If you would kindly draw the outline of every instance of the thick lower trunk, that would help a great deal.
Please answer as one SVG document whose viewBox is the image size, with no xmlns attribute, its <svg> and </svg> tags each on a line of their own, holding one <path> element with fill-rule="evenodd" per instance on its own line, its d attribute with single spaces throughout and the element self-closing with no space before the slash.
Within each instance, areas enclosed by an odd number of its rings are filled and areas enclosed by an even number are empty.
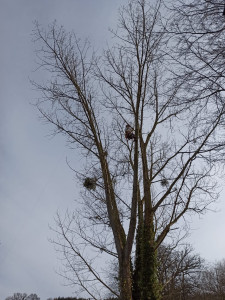
<svg viewBox="0 0 225 300">
<path fill-rule="evenodd" d="M 155 249 L 155 237 L 153 219 L 151 215 L 148 219 L 148 223 L 146 219 L 144 225 L 141 221 L 138 227 L 136 239 L 136 254 L 135 269 L 133 277 L 133 300 L 161 300 L 161 292 L 160 285 L 158 281 L 157 270 L 157 253 Z"/>
<path fill-rule="evenodd" d="M 144 199 L 144 215 L 143 228 L 142 232 L 143 236 L 141 241 L 142 245 L 142 276 L 140 276 L 142 281 L 141 284 L 141 294 L 140 292 L 141 300 L 160 300 L 160 290 L 157 275 L 157 259 L 155 247 L 155 242 L 154 219 L 154 213 L 152 205 L 151 192 L 151 181 L 149 177 L 149 172 L 147 154 L 146 148 L 147 144 L 141 139 L 142 164 L 143 168 L 143 177 Z"/>
<path fill-rule="evenodd" d="M 137 230 L 136 243 L 136 251 L 135 268 L 133 276 L 133 300 L 143 300 L 142 296 L 143 276 L 143 239 L 142 228 L 139 226 Z"/>
<path fill-rule="evenodd" d="M 130 260 L 127 262 L 122 262 L 120 268 L 120 300 L 132 300 L 132 282 L 131 269 L 131 265 Z"/>
<path fill-rule="evenodd" d="M 142 299 L 145 300 L 160 300 L 161 298 L 161 292 L 160 285 L 158 281 L 157 270 L 157 253 L 155 249 L 154 234 L 154 228 L 153 223 L 151 224 L 145 224 L 144 233 L 143 254 L 143 259 L 144 263 L 143 265 L 143 269 L 142 284 L 143 282 L 142 291 Z"/>
<path fill-rule="evenodd" d="M 142 296 L 143 276 L 143 263 L 144 265 L 143 256 L 143 238 L 144 236 L 143 231 L 144 227 L 143 220 L 143 204 L 141 200 L 139 200 L 138 205 L 138 224 L 136 238 L 136 243 L 135 264 L 135 269 L 133 275 L 133 300 L 143 300 Z"/>
</svg>

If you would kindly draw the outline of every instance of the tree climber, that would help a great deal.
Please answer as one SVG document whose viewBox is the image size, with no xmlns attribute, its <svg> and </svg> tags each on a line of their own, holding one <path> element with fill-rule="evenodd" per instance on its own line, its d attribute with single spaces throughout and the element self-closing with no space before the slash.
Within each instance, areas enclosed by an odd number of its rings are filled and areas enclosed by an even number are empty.
<svg viewBox="0 0 225 300">
<path fill-rule="evenodd" d="M 135 136 L 133 132 L 135 130 L 128 124 L 127 123 L 125 130 L 125 138 L 128 140 L 135 139 Z"/>
</svg>

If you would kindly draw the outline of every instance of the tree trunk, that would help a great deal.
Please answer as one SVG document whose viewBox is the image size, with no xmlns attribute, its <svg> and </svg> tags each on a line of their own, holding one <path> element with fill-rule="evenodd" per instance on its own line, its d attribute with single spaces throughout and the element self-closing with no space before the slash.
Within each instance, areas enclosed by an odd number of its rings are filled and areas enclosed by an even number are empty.
<svg viewBox="0 0 225 300">
<path fill-rule="evenodd" d="M 136 243 L 136 253 L 135 266 L 135 270 L 133 276 L 133 300 L 141 300 L 143 299 L 142 295 L 143 269 L 143 235 L 141 226 L 139 225 L 137 230 Z"/>
<path fill-rule="evenodd" d="M 145 222 L 144 226 L 143 249 L 143 270 L 142 283 L 143 285 L 142 290 L 143 296 L 143 300 L 160 300 L 161 298 L 161 292 L 160 285 L 158 281 L 157 270 L 157 253 L 155 249 L 155 237 L 153 219 L 153 214 L 148 222 Z"/>
<path fill-rule="evenodd" d="M 142 246 L 142 263 L 143 265 L 141 279 L 142 277 L 141 290 L 141 300 L 161 300 L 160 291 L 160 286 L 158 281 L 157 262 L 157 254 L 155 248 L 155 242 L 154 219 L 154 213 L 152 205 L 151 190 L 150 192 L 151 185 L 151 181 L 149 177 L 148 162 L 147 156 L 146 145 L 141 137 L 141 152 L 142 156 L 143 176 L 144 198 L 145 207 L 144 212 L 144 216 L 142 233 L 143 235 L 141 240 Z"/>
<path fill-rule="evenodd" d="M 127 261 L 123 260 L 120 267 L 120 300 L 132 300 L 132 281 L 131 268 L 131 264 L 130 259 Z"/>
<path fill-rule="evenodd" d="M 144 236 L 143 231 L 144 227 L 143 218 L 143 204 L 141 200 L 142 199 L 139 199 L 138 204 L 138 224 L 136 238 L 136 243 L 135 264 L 135 269 L 133 275 L 133 300 L 143 300 L 142 293 L 142 289 L 143 283 L 142 285 L 143 273 L 143 238 Z"/>
</svg>

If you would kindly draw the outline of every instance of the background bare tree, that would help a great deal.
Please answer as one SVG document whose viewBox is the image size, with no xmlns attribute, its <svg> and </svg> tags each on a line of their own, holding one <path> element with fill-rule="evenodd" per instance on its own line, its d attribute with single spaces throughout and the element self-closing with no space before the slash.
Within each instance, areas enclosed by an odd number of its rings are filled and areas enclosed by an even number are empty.
<svg viewBox="0 0 225 300">
<path fill-rule="evenodd" d="M 160 282 L 162 282 L 163 288 L 163 300 L 189 299 L 196 294 L 196 291 L 200 283 L 200 275 L 204 268 L 204 261 L 200 256 L 193 253 L 193 248 L 189 245 L 185 245 L 182 249 L 173 248 L 169 246 L 161 245 L 158 252 L 159 262 L 159 274 Z"/>
<path fill-rule="evenodd" d="M 200 286 L 201 293 L 200 294 L 202 298 L 210 299 L 211 296 L 213 300 L 214 299 L 224 299 L 225 297 L 225 261 L 223 260 L 221 261 L 216 263 L 205 269 L 202 273 L 201 279 Z"/>
<path fill-rule="evenodd" d="M 224 0 L 211 0 L 213 1 L 202 0 L 198 1 L 194 0 L 182 0 L 171 4 L 174 15 L 172 19 L 171 26 L 167 26 L 176 37 L 177 43 L 174 48 L 172 56 L 176 59 L 178 66 L 175 76 L 178 81 L 187 81 L 183 86 L 184 92 L 183 97 L 183 101 L 196 102 L 199 106 L 208 111 L 207 118 L 209 122 L 212 121 L 214 114 L 219 114 L 224 105 L 224 93 L 225 89 L 224 72 L 225 46 L 224 48 L 225 34 L 225 21 L 223 13 L 224 9 Z M 217 154 L 214 159 L 218 159 Z M 219 158 L 223 160 L 221 156 Z"/>
<path fill-rule="evenodd" d="M 165 29 L 161 15 L 162 1 L 158 1 L 153 8 L 146 0 L 132 1 L 120 10 L 118 28 L 112 32 L 117 41 L 115 45 L 105 51 L 102 58 L 92 54 L 88 41 L 83 43 L 72 33 L 66 33 L 63 28 L 53 24 L 44 32 L 37 23 L 34 34 L 40 48 L 37 52 L 40 59 L 40 66 L 49 72 L 53 78 L 47 83 L 35 84 L 44 97 L 36 104 L 42 116 L 55 127 L 55 132 L 65 135 L 71 146 L 79 149 L 85 166 L 83 170 L 75 170 L 83 186 L 82 208 L 75 213 L 67 213 L 64 219 L 57 215 L 58 250 L 63 253 L 65 268 L 64 276 L 73 284 L 78 285 L 94 299 L 102 299 L 106 289 L 122 300 L 134 299 L 143 300 L 161 299 L 162 288 L 158 279 L 157 250 L 168 234 L 175 229 L 174 225 L 190 213 L 202 213 L 213 200 L 217 199 L 216 182 L 212 179 L 217 171 L 215 158 L 224 154 L 224 137 L 218 135 L 224 116 L 224 104 L 217 105 L 217 112 L 209 115 L 209 106 L 196 104 L 198 95 L 190 101 L 184 101 L 183 91 L 186 83 L 186 77 L 178 81 L 171 79 L 176 67 L 176 61 L 172 61 L 171 36 Z M 118 260 L 119 268 L 119 292 L 113 290 L 104 279 L 104 270 L 98 268 L 100 256 L 107 259 L 108 254 Z M 124 138 L 124 129 L 126 124 L 130 124 L 134 129 L 134 136 L 130 141 Z M 132 266 L 133 257 L 136 263 Z"/>
<path fill-rule="evenodd" d="M 25 293 L 14 293 L 13 296 L 10 296 L 5 299 L 6 300 L 40 300 L 40 299 L 36 294 L 32 294 L 28 295 Z"/>
<path fill-rule="evenodd" d="M 11 299 L 16 300 L 25 300 L 27 298 L 27 294 L 25 293 L 14 293 L 13 296 L 10 296 L 5 299 L 8 300 L 10 299 L 13 300 Z"/>
</svg>

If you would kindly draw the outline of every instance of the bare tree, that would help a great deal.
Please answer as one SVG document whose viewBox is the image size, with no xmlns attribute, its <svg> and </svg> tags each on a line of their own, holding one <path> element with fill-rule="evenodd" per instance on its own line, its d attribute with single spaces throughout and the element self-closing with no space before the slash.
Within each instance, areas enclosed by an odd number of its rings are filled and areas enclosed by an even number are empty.
<svg viewBox="0 0 225 300">
<path fill-rule="evenodd" d="M 161 245 L 158 252 L 159 262 L 159 275 L 160 281 L 163 286 L 163 300 L 189 299 L 195 294 L 200 282 L 199 281 L 200 275 L 204 268 L 204 262 L 199 255 L 193 254 L 193 250 L 190 245 L 186 245 L 180 249 L 173 248 L 169 246 Z"/>
<path fill-rule="evenodd" d="M 55 127 L 55 133 L 64 134 L 72 147 L 77 146 L 85 164 L 84 171 L 76 170 L 78 177 L 82 183 L 84 191 L 82 199 L 85 207 L 76 214 L 68 213 L 64 219 L 57 216 L 58 232 L 60 239 L 57 243 L 64 256 L 66 268 L 64 276 L 73 284 L 77 284 L 94 299 L 101 299 L 103 291 L 108 290 L 120 299 L 154 300 L 161 298 L 161 288 L 157 274 L 157 250 L 167 235 L 175 229 L 174 225 L 190 213 L 203 213 L 208 205 L 217 198 L 216 183 L 213 179 L 216 169 L 215 155 L 223 153 L 224 138 L 216 136 L 224 117 L 224 105 L 219 106 L 216 114 L 211 114 L 209 119 L 207 106 L 201 107 L 194 101 L 183 101 L 183 86 L 186 80 L 174 81 L 170 78 L 174 72 L 174 66 L 171 62 L 170 36 L 166 32 L 162 23 L 161 10 L 162 0 L 152 8 L 147 1 L 132 1 L 120 10 L 118 28 L 112 33 L 117 40 L 117 44 L 105 51 L 102 58 L 92 54 L 88 41 L 83 43 L 72 33 L 66 33 L 62 27 L 57 27 L 54 23 L 46 32 L 37 25 L 34 34 L 40 46 L 38 53 L 40 65 L 53 76 L 50 82 L 35 85 L 43 94 L 42 100 L 37 103 L 38 108 L 43 117 Z M 119 292 L 114 291 L 105 281 L 103 274 L 98 268 L 98 257 L 114 256 L 119 262 Z M 124 138 L 125 124 L 134 128 L 132 137 Z M 133 250 L 135 253 L 135 263 L 132 271 L 132 267 Z M 91 247 L 95 252 L 87 252 Z"/>
<path fill-rule="evenodd" d="M 168 27 L 176 37 L 177 42 L 172 55 L 176 60 L 179 66 L 174 74 L 178 81 L 187 82 L 183 85 L 184 93 L 183 100 L 189 102 L 196 102 L 198 106 L 208 110 L 207 119 L 212 122 L 211 117 L 215 114 L 219 114 L 224 104 L 224 93 L 225 89 L 224 80 L 224 69 L 225 49 L 224 45 L 225 37 L 225 21 L 223 13 L 224 7 L 224 0 L 211 0 L 213 1 L 202 0 L 198 1 L 194 0 L 182 0 L 176 2 L 171 5 L 174 15 L 173 20 Z M 217 155 L 214 159 L 218 159 Z M 224 157 L 219 158 L 223 160 Z"/>
<path fill-rule="evenodd" d="M 5 299 L 7 300 L 25 300 L 27 298 L 27 294 L 25 293 L 14 293 L 13 296 L 10 296 Z"/>
<path fill-rule="evenodd" d="M 202 297 L 212 297 L 212 299 L 224 299 L 225 297 L 225 261 L 223 260 L 221 261 L 216 263 L 205 269 L 202 273 L 200 285 L 200 290 L 201 290 L 200 294 Z"/>
<path fill-rule="evenodd" d="M 13 296 L 10 296 L 5 299 L 6 300 L 40 300 L 40 299 L 36 294 L 32 294 L 28 295 L 25 293 L 14 293 Z"/>
</svg>

